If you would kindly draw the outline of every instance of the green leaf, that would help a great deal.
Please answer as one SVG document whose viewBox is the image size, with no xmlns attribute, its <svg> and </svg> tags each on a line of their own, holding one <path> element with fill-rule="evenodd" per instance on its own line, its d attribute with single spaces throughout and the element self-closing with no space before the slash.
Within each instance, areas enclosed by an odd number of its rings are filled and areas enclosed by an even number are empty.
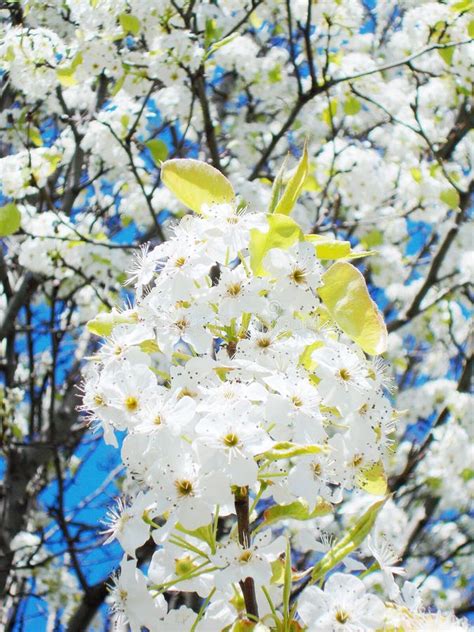
<svg viewBox="0 0 474 632">
<path fill-rule="evenodd" d="M 56 75 L 59 82 L 62 86 L 66 88 L 74 86 L 78 83 L 75 77 L 75 68 L 71 67 L 61 68 L 61 67 L 56 69 Z"/>
<path fill-rule="evenodd" d="M 250 253 L 250 266 L 255 275 L 263 275 L 266 273 L 263 265 L 263 261 L 267 253 L 273 248 L 288 249 L 294 244 L 299 241 L 303 241 L 304 236 L 298 224 L 291 218 L 281 214 L 275 213 L 267 217 L 269 227 L 267 232 L 263 233 L 257 229 L 251 229 L 249 249 Z"/>
<path fill-rule="evenodd" d="M 313 444 L 315 445 L 301 445 L 290 442 L 281 442 L 275 444 L 272 449 L 265 452 L 260 455 L 259 456 L 271 461 L 285 459 L 303 455 L 314 454 L 318 454 L 327 451 L 327 448 L 321 445 Z"/>
<path fill-rule="evenodd" d="M 144 352 L 145 353 L 150 354 L 155 353 L 160 351 L 160 349 L 158 345 L 155 340 L 151 339 L 150 339 L 143 341 L 139 344 L 140 350 Z"/>
<path fill-rule="evenodd" d="M 277 206 L 280 196 L 282 187 L 284 171 L 287 163 L 287 158 L 285 158 L 276 177 L 275 178 L 272 187 L 271 198 L 268 211 L 270 214 L 274 212 Z"/>
<path fill-rule="evenodd" d="M 306 235 L 305 240 L 314 243 L 317 257 L 321 259 L 334 259 L 345 258 L 351 255 L 351 246 L 350 242 L 324 238 L 317 235 Z"/>
<path fill-rule="evenodd" d="M 469 23 L 467 28 L 469 37 L 474 38 L 474 20 L 471 20 Z"/>
<path fill-rule="evenodd" d="M 324 345 L 324 343 L 320 341 L 316 341 L 306 346 L 304 350 L 301 354 L 299 360 L 299 364 L 304 367 L 307 371 L 312 372 L 316 366 L 316 362 L 312 359 L 312 355 L 314 351 Z"/>
<path fill-rule="evenodd" d="M 374 229 L 365 235 L 361 240 L 361 244 L 366 248 L 372 248 L 381 245 L 383 242 L 383 236 L 381 231 Z"/>
<path fill-rule="evenodd" d="M 165 161 L 168 155 L 169 151 L 167 146 L 165 142 L 159 139 L 152 139 L 145 143 L 146 147 L 149 149 L 154 161 L 158 166 L 161 162 Z"/>
<path fill-rule="evenodd" d="M 239 36 L 239 32 L 234 32 L 234 33 L 212 44 L 207 52 L 205 56 L 205 60 L 206 59 L 218 50 L 227 44 L 231 42 L 237 37 Z"/>
<path fill-rule="evenodd" d="M 281 520 L 294 519 L 292 520 L 304 521 L 326 515 L 332 512 L 332 505 L 326 501 L 321 499 L 316 503 L 315 507 L 311 510 L 307 502 L 301 499 L 286 505 L 275 505 L 269 508 L 264 511 L 264 518 L 262 527 L 266 527 Z"/>
<path fill-rule="evenodd" d="M 312 584 L 322 578 L 333 568 L 362 543 L 371 531 L 377 516 L 387 499 L 387 497 L 372 504 L 359 520 L 346 533 L 341 540 L 336 543 L 313 568 L 311 576 Z"/>
<path fill-rule="evenodd" d="M 21 214 L 16 204 L 13 203 L 9 203 L 0 208 L 0 237 L 4 237 L 10 235 L 14 233 L 20 228 L 21 222 Z"/>
<path fill-rule="evenodd" d="M 474 4 L 473 0 L 460 0 L 460 1 L 452 5 L 451 5 L 450 9 L 454 11 L 464 12 L 467 11 L 473 11 L 474 9 Z"/>
<path fill-rule="evenodd" d="M 421 170 L 417 167 L 414 167 L 410 169 L 410 173 L 412 177 L 415 182 L 420 183 L 422 180 L 422 174 Z"/>
<path fill-rule="evenodd" d="M 297 200 L 302 188 L 308 174 L 308 168 L 309 164 L 307 148 L 305 143 L 302 156 L 294 172 L 286 186 L 284 192 L 275 209 L 275 213 L 286 215 L 290 214 Z"/>
<path fill-rule="evenodd" d="M 337 99 L 331 99 L 329 104 L 324 110 L 322 114 L 322 118 L 328 127 L 329 126 L 331 125 L 331 122 L 337 112 Z"/>
<path fill-rule="evenodd" d="M 140 20 L 135 16 L 127 13 L 123 13 L 119 15 L 119 21 L 121 26 L 125 33 L 129 33 L 135 36 L 139 33 L 140 29 Z"/>
<path fill-rule="evenodd" d="M 361 106 L 360 101 L 353 96 L 352 95 L 348 97 L 344 103 L 344 113 L 347 115 L 354 115 L 358 113 L 361 109 Z"/>
<path fill-rule="evenodd" d="M 315 246 L 316 256 L 320 259 L 330 259 L 335 260 L 344 258 L 345 259 L 354 259 L 369 256 L 376 253 L 372 251 L 352 251 L 350 242 L 339 240 L 326 238 L 318 235 L 309 234 L 305 236 L 305 241 L 312 242 Z"/>
<path fill-rule="evenodd" d="M 450 47 L 441 49 L 437 49 L 437 51 L 440 57 L 444 60 L 447 65 L 451 65 L 454 53 L 455 47 L 453 46 L 454 47 Z"/>
<path fill-rule="evenodd" d="M 332 318 L 345 334 L 353 340 L 368 354 L 375 355 L 383 353 L 387 346 L 387 331 L 383 318 L 376 305 L 371 299 L 363 276 L 354 266 L 346 262 L 335 262 L 322 277 L 324 285 L 318 289 L 319 296 L 328 310 Z"/>
<path fill-rule="evenodd" d="M 387 479 L 383 464 L 381 461 L 373 463 L 370 465 L 361 469 L 357 476 L 356 484 L 360 488 L 370 494 L 382 496 L 386 494 L 387 490 Z"/>
<path fill-rule="evenodd" d="M 457 190 L 453 188 L 444 190 L 440 194 L 440 200 L 453 209 L 458 209 L 460 202 L 460 196 Z"/>
<path fill-rule="evenodd" d="M 235 193 L 231 184 L 222 173 L 207 163 L 192 159 L 172 159 L 163 163 L 161 167 L 161 178 L 166 187 L 187 207 L 197 213 L 202 213 L 202 206 L 207 205 L 231 203 L 235 200 Z"/>
<path fill-rule="evenodd" d="M 31 143 L 37 147 L 41 147 L 43 144 L 43 140 L 40 132 L 38 128 L 34 126 L 30 126 L 27 130 L 27 135 L 28 139 Z"/>
<path fill-rule="evenodd" d="M 120 313 L 113 309 L 111 312 L 105 313 L 100 313 L 93 319 L 87 323 L 87 329 L 94 334 L 101 337 L 108 337 L 112 332 L 114 327 L 119 324 L 132 324 L 138 321 L 135 313 L 125 314 Z"/>
</svg>

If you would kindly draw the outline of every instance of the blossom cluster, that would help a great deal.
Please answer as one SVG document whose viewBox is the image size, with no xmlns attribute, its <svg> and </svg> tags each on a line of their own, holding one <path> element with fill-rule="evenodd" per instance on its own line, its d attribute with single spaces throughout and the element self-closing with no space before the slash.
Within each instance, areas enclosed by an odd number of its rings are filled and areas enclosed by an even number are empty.
<svg viewBox="0 0 474 632">
<path fill-rule="evenodd" d="M 117 445 L 117 431 L 122 439 L 121 452 L 127 475 L 126 495 L 110 513 L 109 540 L 117 538 L 126 553 L 114 593 L 115 607 L 135 629 L 174 629 L 172 625 L 191 626 L 197 615 L 188 609 L 166 612 L 165 591 L 195 591 L 206 602 L 196 630 L 225 630 L 249 615 L 244 583 L 251 577 L 262 623 L 285 602 L 277 570 L 288 555 L 286 544 L 294 508 L 306 512 L 305 520 L 329 513 L 351 489 L 385 492 L 383 465 L 391 446 L 395 415 L 386 391 L 389 384 L 383 362 L 367 355 L 334 321 L 319 293 L 326 281 L 327 261 L 320 258 L 314 240 L 277 241 L 272 220 L 281 221 L 281 216 L 248 211 L 232 203 L 203 205 L 200 215 L 185 215 L 168 241 L 138 254 L 129 278 L 135 289 L 135 304 L 126 310 L 99 317 L 88 326 L 99 333 L 107 333 L 106 341 L 88 368 L 84 389 L 84 407 L 103 428 L 106 441 Z M 388 612 L 379 596 L 366 595 L 364 583 L 355 576 L 340 574 L 328 581 L 324 594 L 319 588 L 306 587 L 299 601 L 299 619 L 310 629 L 331 630 L 351 618 L 353 629 L 370 630 L 382 627 Z M 383 548 L 374 543 L 371 553 L 385 569 L 389 596 L 402 599 Z M 136 550 L 152 537 L 156 547 L 146 577 L 137 567 Z M 247 530 L 243 532 L 238 506 L 247 502 Z M 279 509 L 284 521 L 273 531 L 270 525 Z M 317 548 L 309 544 L 304 553 L 312 561 Z M 346 309 L 355 309 L 348 295 Z"/>
</svg>

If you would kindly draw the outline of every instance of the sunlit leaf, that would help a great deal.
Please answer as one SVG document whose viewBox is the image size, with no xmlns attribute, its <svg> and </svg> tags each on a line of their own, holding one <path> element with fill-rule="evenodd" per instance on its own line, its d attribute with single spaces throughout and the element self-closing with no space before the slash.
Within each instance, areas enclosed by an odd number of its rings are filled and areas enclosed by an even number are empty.
<svg viewBox="0 0 474 632">
<path fill-rule="evenodd" d="M 359 547 L 371 531 L 379 512 L 388 498 L 384 498 L 372 504 L 363 515 L 330 550 L 324 556 L 313 568 L 311 575 L 312 582 L 315 582 L 322 578 L 348 555 L 358 547 Z"/>
<path fill-rule="evenodd" d="M 120 313 L 113 309 L 111 312 L 105 313 L 100 313 L 93 319 L 87 323 L 87 329 L 94 334 L 101 337 L 108 337 L 112 332 L 114 327 L 119 324 L 131 324 L 137 322 L 136 315 L 135 313 L 124 314 Z"/>
<path fill-rule="evenodd" d="M 460 196 L 457 190 L 453 188 L 449 188 L 442 191 L 439 196 L 442 202 L 443 202 L 451 208 L 456 210 L 459 206 L 460 202 Z"/>
<path fill-rule="evenodd" d="M 378 461 L 360 470 L 357 477 L 356 483 L 358 487 L 370 494 L 382 496 L 386 494 L 387 490 L 387 478 L 382 461 Z"/>
<path fill-rule="evenodd" d="M 383 318 L 376 305 L 371 299 L 363 276 L 354 266 L 346 262 L 336 262 L 325 273 L 322 278 L 324 285 L 318 289 L 318 293 L 333 319 L 343 332 L 358 344 L 366 353 L 374 355 L 383 353 L 387 346 L 387 331 Z"/>
<path fill-rule="evenodd" d="M 153 139 L 146 142 L 145 146 L 149 149 L 155 163 L 159 165 L 163 161 L 167 158 L 169 151 L 167 146 L 165 142 L 159 139 Z"/>
<path fill-rule="evenodd" d="M 332 505 L 326 501 L 320 500 L 312 510 L 307 502 L 301 499 L 286 505 L 275 505 L 265 510 L 264 515 L 264 526 L 268 526 L 282 520 L 290 519 L 304 521 L 329 514 L 332 510 Z"/>
<path fill-rule="evenodd" d="M 272 449 L 267 451 L 261 455 L 266 459 L 272 461 L 310 454 L 316 454 L 328 451 L 324 446 L 315 444 L 313 445 L 301 445 L 290 442 L 281 442 L 274 445 Z"/>
<path fill-rule="evenodd" d="M 119 15 L 119 21 L 122 28 L 125 33 L 129 33 L 135 36 L 139 33 L 140 29 L 140 20 L 135 16 L 127 13 L 123 13 Z"/>
<path fill-rule="evenodd" d="M 348 115 L 354 115 L 358 113 L 361 109 L 361 105 L 358 99 L 351 95 L 346 100 L 343 107 L 344 109 L 344 113 Z"/>
<path fill-rule="evenodd" d="M 263 233 L 257 229 L 250 230 L 250 242 L 249 246 L 250 256 L 250 265 L 254 273 L 258 275 L 265 274 L 265 270 L 263 265 L 263 261 L 267 253 L 273 248 L 287 249 L 297 242 L 303 240 L 304 236 L 298 224 L 293 220 L 285 215 L 273 213 L 267 217 L 269 227 L 267 232 Z"/>
<path fill-rule="evenodd" d="M 275 209 L 275 213 L 286 215 L 289 215 L 294 207 L 308 174 L 308 168 L 309 164 L 307 148 L 305 144 L 302 156 L 293 174 L 289 180 L 281 197 Z"/>
<path fill-rule="evenodd" d="M 197 213 L 202 213 L 203 206 L 208 205 L 230 203 L 235 199 L 235 193 L 231 184 L 222 173 L 207 163 L 192 159 L 172 159 L 163 163 L 161 167 L 161 179 L 165 185 L 184 205 Z"/>
<path fill-rule="evenodd" d="M 8 236 L 16 232 L 20 228 L 21 222 L 21 214 L 16 204 L 12 203 L 8 203 L 0 208 L 0 237 Z"/>
</svg>

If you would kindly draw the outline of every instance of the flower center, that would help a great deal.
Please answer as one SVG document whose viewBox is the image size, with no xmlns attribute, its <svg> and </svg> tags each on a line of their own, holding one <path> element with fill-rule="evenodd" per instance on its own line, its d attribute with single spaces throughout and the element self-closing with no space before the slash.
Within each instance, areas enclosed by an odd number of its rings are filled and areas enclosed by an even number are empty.
<svg viewBox="0 0 474 632">
<path fill-rule="evenodd" d="M 364 459 L 363 455 L 359 454 L 355 454 L 350 464 L 351 466 L 356 468 L 360 466 L 363 463 Z"/>
<path fill-rule="evenodd" d="M 242 284 L 241 282 L 237 282 L 231 284 L 227 286 L 226 291 L 227 295 L 233 298 L 238 296 L 241 292 L 242 288 Z"/>
<path fill-rule="evenodd" d="M 338 373 L 338 375 L 343 381 L 347 381 L 346 382 L 351 380 L 351 375 L 348 369 L 344 368 L 341 368 Z"/>
<path fill-rule="evenodd" d="M 139 403 L 138 398 L 137 398 L 133 396 L 130 396 L 125 399 L 124 404 L 125 407 L 127 411 L 132 413 L 137 411 L 139 407 Z"/>
<path fill-rule="evenodd" d="M 314 478 L 316 478 L 320 477 L 322 470 L 320 463 L 316 462 L 313 462 L 311 465 L 311 470 L 312 468 Z"/>
<path fill-rule="evenodd" d="M 106 403 L 104 397 L 100 394 L 95 394 L 93 398 L 94 403 L 98 406 L 104 406 Z"/>
<path fill-rule="evenodd" d="M 193 398 L 197 396 L 197 392 L 193 391 L 187 387 L 183 387 L 182 389 L 177 396 L 178 399 L 182 399 L 182 398 L 187 396 Z"/>
<path fill-rule="evenodd" d="M 239 562 L 243 564 L 247 563 L 251 560 L 252 556 L 252 551 L 248 549 L 245 549 L 239 557 Z"/>
<path fill-rule="evenodd" d="M 263 349 L 271 346 L 271 339 L 268 337 L 260 337 L 262 338 L 258 338 L 256 343 L 258 347 Z"/>
<path fill-rule="evenodd" d="M 175 261 L 175 267 L 181 268 L 186 262 L 186 257 L 182 256 L 179 256 Z"/>
<path fill-rule="evenodd" d="M 187 497 L 193 495 L 193 486 L 192 482 L 186 479 L 181 479 L 174 482 L 179 497 Z"/>
<path fill-rule="evenodd" d="M 349 614 L 345 611 L 341 609 L 340 609 L 336 611 L 335 617 L 336 619 L 339 623 L 344 624 L 350 619 Z"/>
<path fill-rule="evenodd" d="M 180 331 L 183 332 L 188 328 L 189 324 L 189 323 L 186 318 L 181 318 L 174 323 L 176 328 Z"/>
<path fill-rule="evenodd" d="M 305 283 L 306 279 L 306 272 L 304 269 L 300 268 L 294 268 L 290 274 L 290 278 L 294 283 L 299 284 Z"/>
<path fill-rule="evenodd" d="M 153 421 L 154 424 L 158 426 L 159 426 L 163 423 L 163 419 L 162 415 L 158 413 L 155 417 Z"/>
<path fill-rule="evenodd" d="M 233 447 L 237 446 L 239 442 L 239 438 L 236 434 L 231 432 L 232 433 L 229 433 L 223 437 L 223 442 L 226 447 Z"/>
<path fill-rule="evenodd" d="M 196 566 L 193 562 L 191 556 L 185 556 L 175 560 L 175 572 L 177 576 L 185 576 L 196 568 Z"/>
<path fill-rule="evenodd" d="M 368 405 L 367 403 L 363 403 L 365 404 L 361 405 L 358 412 L 362 415 L 366 415 L 368 411 Z"/>
<path fill-rule="evenodd" d="M 301 407 L 303 404 L 303 402 L 301 398 L 295 395 L 296 396 L 292 396 L 291 400 L 295 407 Z"/>
</svg>

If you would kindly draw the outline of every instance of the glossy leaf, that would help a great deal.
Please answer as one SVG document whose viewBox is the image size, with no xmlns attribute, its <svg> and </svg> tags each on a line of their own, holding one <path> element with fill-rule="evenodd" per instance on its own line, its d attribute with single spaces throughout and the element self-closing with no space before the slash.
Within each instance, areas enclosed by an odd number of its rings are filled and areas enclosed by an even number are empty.
<svg viewBox="0 0 474 632">
<path fill-rule="evenodd" d="M 348 555 L 358 547 L 359 547 L 371 531 L 379 512 L 388 498 L 384 498 L 372 504 L 362 516 L 331 549 L 324 556 L 313 568 L 311 575 L 312 582 L 315 582 L 322 578 Z"/>
<path fill-rule="evenodd" d="M 357 343 L 366 353 L 374 355 L 383 353 L 387 346 L 387 331 L 383 318 L 376 305 L 371 299 L 363 276 L 354 266 L 346 262 L 336 262 L 326 272 L 323 276 L 323 286 L 318 289 L 319 295 L 332 318 L 345 334 Z"/>
<path fill-rule="evenodd" d="M 163 163 L 161 169 L 161 178 L 166 187 L 187 207 L 197 213 L 202 213 L 203 206 L 208 205 L 230 203 L 235 199 L 235 193 L 231 184 L 222 173 L 207 163 L 192 159 L 172 159 Z"/>
<path fill-rule="evenodd" d="M 307 502 L 301 499 L 286 505 L 275 505 L 265 510 L 264 517 L 263 526 L 268 526 L 281 520 L 290 519 L 304 521 L 329 514 L 332 510 L 332 505 L 324 500 L 320 500 L 312 510 L 310 508 Z"/>
<path fill-rule="evenodd" d="M 302 156 L 293 174 L 290 178 L 280 199 L 275 209 L 275 213 L 286 215 L 289 215 L 294 207 L 307 177 L 309 164 L 307 148 L 305 144 Z"/>
<path fill-rule="evenodd" d="M 297 242 L 303 240 L 304 236 L 298 224 L 293 220 L 285 215 L 275 213 L 268 216 L 267 220 L 269 225 L 268 231 L 264 233 L 255 228 L 250 231 L 250 265 L 253 272 L 258 275 L 265 274 L 265 270 L 263 265 L 263 261 L 267 253 L 273 248 L 287 249 Z"/>
<path fill-rule="evenodd" d="M 12 203 L 9 203 L 0 208 L 0 237 L 8 236 L 16 232 L 20 228 L 21 222 L 21 214 L 16 204 Z"/>
</svg>

